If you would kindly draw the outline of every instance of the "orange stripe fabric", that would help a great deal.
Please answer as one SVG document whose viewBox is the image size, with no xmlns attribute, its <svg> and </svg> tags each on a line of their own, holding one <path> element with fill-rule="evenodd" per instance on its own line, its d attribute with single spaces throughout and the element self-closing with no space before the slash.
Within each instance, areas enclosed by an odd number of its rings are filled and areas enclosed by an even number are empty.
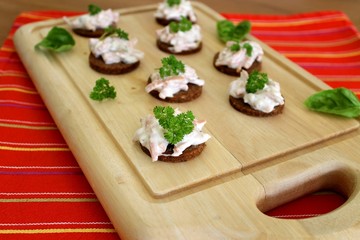
<svg viewBox="0 0 360 240">
<path fill-rule="evenodd" d="M 92 190 L 42 100 L 15 51 L 12 37 L 17 28 L 31 22 L 82 14 L 78 12 L 44 11 L 46 12 L 25 12 L 17 17 L 9 34 L 0 50 L 0 179 L 0 209 L 0 239 L 120 239 Z M 252 22 L 252 34 L 332 86 L 345 86 L 360 94 L 360 35 L 344 13 L 337 11 L 328 11 L 286 16 L 252 15 L 224 13 L 225 17 L 235 22 L 247 19 Z M 294 212 L 288 210 L 285 214 L 293 216 Z M 294 213 L 300 215 L 309 214 L 301 211 Z"/>
</svg>

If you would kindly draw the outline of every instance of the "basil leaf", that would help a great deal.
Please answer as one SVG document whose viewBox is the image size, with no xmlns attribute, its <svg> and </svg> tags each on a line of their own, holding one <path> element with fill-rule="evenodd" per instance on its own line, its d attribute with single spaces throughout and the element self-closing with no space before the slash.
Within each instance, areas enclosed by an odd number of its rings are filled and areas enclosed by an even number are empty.
<svg viewBox="0 0 360 240">
<path fill-rule="evenodd" d="M 237 41 L 241 41 L 250 31 L 251 29 L 251 23 L 249 21 L 245 20 L 239 23 L 239 24 L 235 26 L 233 34 L 233 38 L 239 40 Z"/>
<path fill-rule="evenodd" d="M 334 88 L 336 89 L 325 90 L 314 94 L 306 99 L 304 103 L 306 107 L 311 110 L 326 113 L 338 115 L 349 118 L 354 118 L 360 116 L 360 102 L 356 95 L 350 90 L 345 88 Z"/>
<path fill-rule="evenodd" d="M 231 36 L 233 31 L 234 31 L 235 27 L 233 23 L 227 20 L 217 21 L 217 32 L 219 37 L 221 41 L 226 42 L 231 40 Z"/>
<path fill-rule="evenodd" d="M 229 41 L 240 41 L 245 38 L 248 33 L 250 32 L 251 28 L 251 23 L 247 20 L 245 20 L 239 23 L 235 26 L 231 21 L 227 20 L 222 20 L 217 22 L 217 30 L 218 36 L 221 41 L 225 43 Z"/>
<path fill-rule="evenodd" d="M 35 45 L 35 49 L 38 50 L 44 49 L 51 50 L 55 52 L 62 52 L 70 50 L 75 44 L 75 42 L 73 38 L 70 33 L 66 30 L 62 28 L 54 26 L 49 32 L 45 38 L 37 44 Z"/>
</svg>

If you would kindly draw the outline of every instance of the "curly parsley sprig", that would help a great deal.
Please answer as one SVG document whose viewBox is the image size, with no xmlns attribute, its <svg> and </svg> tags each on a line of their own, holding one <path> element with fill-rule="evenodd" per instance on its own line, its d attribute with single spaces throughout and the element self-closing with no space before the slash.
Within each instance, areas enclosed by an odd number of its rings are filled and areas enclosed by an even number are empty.
<svg viewBox="0 0 360 240">
<path fill-rule="evenodd" d="M 185 66 L 179 59 L 178 61 L 174 55 L 170 55 L 169 57 L 166 57 L 161 60 L 162 64 L 162 66 L 159 70 L 160 76 L 162 78 L 166 78 L 164 77 L 178 75 L 185 72 Z"/>
<path fill-rule="evenodd" d="M 261 73 L 258 71 L 253 71 L 249 76 L 246 86 L 246 92 L 249 93 L 254 93 L 258 90 L 262 90 L 265 86 L 268 81 L 268 75 L 265 73 Z"/>
<path fill-rule="evenodd" d="M 90 98 L 97 101 L 101 101 L 108 98 L 114 99 L 116 96 L 117 95 L 114 86 L 110 86 L 109 80 L 108 80 L 104 78 L 101 78 L 97 80 L 93 89 L 91 93 L 90 94 Z"/>
<path fill-rule="evenodd" d="M 127 40 L 129 40 L 128 33 L 123 30 L 119 28 L 116 28 L 112 26 L 108 26 L 110 27 L 105 28 L 104 34 L 99 38 L 102 40 L 106 38 L 106 37 L 113 36 L 118 36 L 120 38 Z"/>
<path fill-rule="evenodd" d="M 156 119 L 158 119 L 160 126 L 164 128 L 165 130 L 164 136 L 167 141 L 171 144 L 175 144 L 183 140 L 184 136 L 191 133 L 194 128 L 193 122 L 195 118 L 192 112 L 189 111 L 175 115 L 175 110 L 169 106 L 165 107 L 161 106 L 156 106 L 153 110 Z"/>
<path fill-rule="evenodd" d="M 171 7 L 176 6 L 174 5 L 179 5 L 181 1 L 182 0 L 167 0 L 167 4 Z"/>
<path fill-rule="evenodd" d="M 170 31 L 173 33 L 176 33 L 180 31 L 182 32 L 186 32 L 191 30 L 192 26 L 192 22 L 185 17 L 181 17 L 181 18 L 180 22 L 174 22 L 174 21 L 169 24 Z"/>
<path fill-rule="evenodd" d="M 88 7 L 88 11 L 91 16 L 92 14 L 92 16 L 97 14 L 103 10 L 99 7 L 93 4 L 90 4 Z"/>
</svg>

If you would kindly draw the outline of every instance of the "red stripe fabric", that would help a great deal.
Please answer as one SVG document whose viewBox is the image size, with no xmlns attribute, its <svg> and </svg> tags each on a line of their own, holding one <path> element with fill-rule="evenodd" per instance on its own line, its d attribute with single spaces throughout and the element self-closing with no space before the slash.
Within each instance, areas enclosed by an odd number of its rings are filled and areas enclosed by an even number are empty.
<svg viewBox="0 0 360 240">
<path fill-rule="evenodd" d="M 2 183 L 0 187 L 0 207 L 2 213 L 0 217 L 0 239 L 120 239 L 104 211 L 61 135 L 21 62 L 14 48 L 12 37 L 17 28 L 27 23 L 60 17 L 81 14 L 53 11 L 46 12 L 29 12 L 21 14 L 15 21 L 9 35 L 0 50 L 0 132 L 0 179 Z"/>
<path fill-rule="evenodd" d="M 329 212 L 341 205 L 347 200 L 339 194 L 335 194 L 334 192 L 324 192 L 326 193 L 308 195 L 300 198 L 294 201 L 271 210 L 266 213 L 269 215 L 277 218 L 292 219 L 299 219 L 311 217 L 315 217 Z M 304 206 L 307 209 L 304 212 Z M 317 202 L 319 204 L 313 204 Z"/>
<path fill-rule="evenodd" d="M 84 176 L 75 159 L 66 144 L 22 64 L 14 48 L 12 37 L 17 28 L 27 23 L 65 16 L 77 15 L 82 12 L 44 11 L 46 12 L 25 12 L 18 16 L 0 51 L 0 183 L 0 239 L 120 239 L 113 227 Z M 344 13 L 337 11 L 320 12 L 283 16 L 261 15 L 251 15 L 224 13 L 223 16 L 235 22 L 247 19 L 252 22 L 252 34 L 333 87 L 345 86 L 360 94 L 360 38 L 358 32 Z M 333 193 L 307 196 L 266 213 L 273 217 L 292 218 L 300 218 L 321 215 L 334 209 L 346 201 L 341 196 Z M 324 206 L 323 202 L 330 203 Z"/>
</svg>

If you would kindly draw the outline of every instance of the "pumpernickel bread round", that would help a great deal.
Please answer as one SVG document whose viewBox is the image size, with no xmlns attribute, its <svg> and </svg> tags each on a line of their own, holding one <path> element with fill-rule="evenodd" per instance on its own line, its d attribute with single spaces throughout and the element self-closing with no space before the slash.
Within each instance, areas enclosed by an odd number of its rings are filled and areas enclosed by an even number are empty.
<svg viewBox="0 0 360 240">
<path fill-rule="evenodd" d="M 279 105 L 274 108 L 274 110 L 268 113 L 267 113 L 254 109 L 248 104 L 243 101 L 243 98 L 235 98 L 231 96 L 229 96 L 229 101 L 232 107 L 241 112 L 248 115 L 252 116 L 261 117 L 265 117 L 277 115 L 281 113 L 282 113 L 285 104 Z"/>
<path fill-rule="evenodd" d="M 159 161 L 168 162 L 174 162 L 172 163 L 179 162 L 184 162 L 192 159 L 199 155 L 202 152 L 206 145 L 207 144 L 203 143 L 198 145 L 193 145 L 185 149 L 181 155 L 179 156 L 159 156 L 158 159 Z M 172 154 L 173 152 L 173 145 L 168 145 L 168 146 L 165 152 L 167 154 Z M 149 156 L 151 156 L 149 150 L 140 143 L 141 148 L 143 152 L 147 154 Z"/>
<path fill-rule="evenodd" d="M 175 52 L 170 49 L 172 47 L 174 47 L 171 44 L 165 43 L 157 39 L 157 41 L 156 43 L 158 48 L 164 52 L 177 55 L 186 55 L 195 53 L 199 52 L 202 48 L 202 43 L 200 42 L 198 47 L 194 49 L 187 50 L 180 52 Z"/>
<path fill-rule="evenodd" d="M 186 91 L 181 90 L 172 97 L 168 97 L 164 99 L 160 98 L 159 96 L 159 92 L 156 90 L 149 92 L 152 96 L 160 100 L 171 103 L 179 103 L 188 102 L 193 100 L 197 98 L 201 95 L 202 91 L 202 86 L 197 85 L 195 84 L 189 83 L 188 86 L 188 90 Z M 149 76 L 148 83 L 148 84 L 151 83 L 151 80 Z"/>
<path fill-rule="evenodd" d="M 77 34 L 78 35 L 85 37 L 92 38 L 97 38 L 101 37 L 104 33 L 104 29 L 96 29 L 95 31 L 86 29 L 76 28 L 72 30 L 74 31 L 73 32 Z"/>
<path fill-rule="evenodd" d="M 166 26 L 172 22 L 178 22 L 181 20 L 174 19 L 170 19 L 155 17 L 156 22 L 161 25 L 164 26 Z M 195 21 L 191 21 L 189 17 L 186 18 L 194 24 L 197 22 Z"/>
<path fill-rule="evenodd" d="M 235 68 L 231 68 L 225 65 L 218 65 L 220 66 L 215 65 L 217 59 L 220 53 L 219 52 L 215 54 L 213 61 L 213 66 L 219 71 L 228 75 L 234 76 L 238 76 L 241 74 Z M 262 63 L 258 61 L 255 61 L 250 68 L 247 69 L 243 68 L 241 69 L 247 71 L 249 74 L 255 70 L 260 71 L 262 66 Z"/>
<path fill-rule="evenodd" d="M 98 38 L 102 36 L 104 34 L 105 30 L 106 29 L 100 28 L 95 29 L 95 31 L 87 29 L 79 28 L 75 28 L 73 29 L 72 29 L 74 33 L 81 36 L 91 38 Z M 110 26 L 116 28 L 117 25 L 115 23 Z"/>
<path fill-rule="evenodd" d="M 91 53 L 90 52 L 89 59 L 89 63 L 90 67 L 96 71 L 101 73 L 114 75 L 117 74 L 122 74 L 127 73 L 132 71 L 138 67 L 140 63 L 140 61 L 130 64 L 122 63 L 122 62 L 111 64 L 107 64 L 103 61 L 102 57 L 97 58 Z"/>
</svg>

